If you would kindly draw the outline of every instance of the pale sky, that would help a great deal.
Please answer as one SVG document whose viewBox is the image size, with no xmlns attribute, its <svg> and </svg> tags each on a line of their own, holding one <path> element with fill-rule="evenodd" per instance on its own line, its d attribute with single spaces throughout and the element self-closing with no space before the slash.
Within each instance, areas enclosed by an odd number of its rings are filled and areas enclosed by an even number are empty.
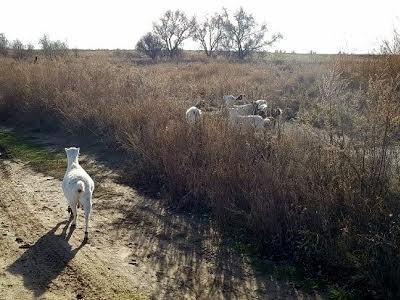
<svg viewBox="0 0 400 300">
<path fill-rule="evenodd" d="M 266 23 L 271 33 L 280 32 L 285 37 L 270 50 L 279 49 L 287 51 L 306 52 L 312 50 L 318 53 L 335 53 L 342 51 L 349 53 L 369 53 L 379 49 L 382 39 L 391 36 L 393 28 L 400 28 L 400 0 L 301 0 L 209 0 L 189 1 L 179 0 L 151 1 L 143 0 L 139 1 L 117 0 L 110 1 L 92 0 L 0 0 L 0 33 L 4 32 L 9 40 L 19 39 L 25 43 L 32 43 L 37 47 L 38 40 L 45 33 L 50 35 L 50 39 L 66 41 L 71 48 L 102 49 L 132 49 L 141 36 L 152 29 L 152 23 L 158 20 L 167 9 L 181 9 L 189 15 L 195 14 L 199 20 L 206 14 L 210 14 L 224 7 L 233 12 L 241 6 L 254 15 L 257 21 Z M 184 48 L 196 49 L 197 45 L 189 41 L 185 43 Z"/>
</svg>

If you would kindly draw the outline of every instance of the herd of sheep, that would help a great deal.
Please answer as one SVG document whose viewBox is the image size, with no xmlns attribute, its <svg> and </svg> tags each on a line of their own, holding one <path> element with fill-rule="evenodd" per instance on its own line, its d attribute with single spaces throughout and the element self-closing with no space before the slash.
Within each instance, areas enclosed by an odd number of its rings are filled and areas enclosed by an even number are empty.
<svg viewBox="0 0 400 300">
<path fill-rule="evenodd" d="M 257 131 L 267 128 L 270 128 L 281 122 L 283 111 L 279 108 L 270 108 L 266 100 L 257 100 L 247 104 L 240 105 L 236 105 L 237 101 L 243 100 L 244 95 L 235 96 L 231 95 L 223 95 L 224 108 L 228 121 L 230 125 L 239 128 L 252 128 Z M 186 120 L 191 125 L 198 124 L 202 118 L 201 101 L 200 103 L 189 108 L 186 112 Z"/>
</svg>

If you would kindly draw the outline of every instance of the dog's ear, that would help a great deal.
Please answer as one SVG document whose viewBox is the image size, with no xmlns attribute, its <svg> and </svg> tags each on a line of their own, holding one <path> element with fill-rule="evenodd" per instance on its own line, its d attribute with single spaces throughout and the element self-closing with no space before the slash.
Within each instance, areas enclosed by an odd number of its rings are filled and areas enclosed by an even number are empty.
<svg viewBox="0 0 400 300">
<path fill-rule="evenodd" d="M 80 147 L 77 148 L 78 152 L 79 154 L 80 152 Z"/>
<path fill-rule="evenodd" d="M 68 148 L 64 148 L 65 150 L 66 153 L 68 149 Z"/>
</svg>

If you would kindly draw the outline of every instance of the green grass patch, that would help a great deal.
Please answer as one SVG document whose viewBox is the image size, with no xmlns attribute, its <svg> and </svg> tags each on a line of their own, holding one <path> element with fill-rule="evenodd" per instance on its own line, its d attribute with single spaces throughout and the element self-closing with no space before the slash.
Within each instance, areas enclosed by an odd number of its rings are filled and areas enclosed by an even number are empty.
<svg viewBox="0 0 400 300">
<path fill-rule="evenodd" d="M 67 166 L 67 159 L 62 147 L 61 146 L 59 151 L 47 149 L 42 145 L 35 143 L 35 140 L 13 131 L 0 131 L 0 152 L 3 152 L 2 158 L 14 160 L 19 160 L 26 164 L 35 171 L 62 180 L 65 174 Z M 108 187 L 104 186 L 103 182 L 105 181 L 106 177 L 94 164 L 87 164 L 84 168 L 92 177 L 96 183 L 95 193 L 96 197 L 106 197 L 110 198 L 114 196 L 121 196 L 121 194 Z M 2 165 L 0 162 L 0 171 L 2 171 Z"/>
<path fill-rule="evenodd" d="M 348 292 L 345 290 L 339 287 L 334 286 L 330 286 L 328 290 L 328 296 L 330 300 L 355 300 L 356 298 Z"/>
<path fill-rule="evenodd" d="M 8 132 L 0 131 L 0 147 L 5 153 L 2 155 L 9 159 L 20 160 L 26 163 L 34 170 L 59 179 L 62 179 L 65 173 L 66 167 L 66 159 L 65 154 L 57 151 L 50 151 L 25 139 L 17 134 L 12 132 Z"/>
</svg>

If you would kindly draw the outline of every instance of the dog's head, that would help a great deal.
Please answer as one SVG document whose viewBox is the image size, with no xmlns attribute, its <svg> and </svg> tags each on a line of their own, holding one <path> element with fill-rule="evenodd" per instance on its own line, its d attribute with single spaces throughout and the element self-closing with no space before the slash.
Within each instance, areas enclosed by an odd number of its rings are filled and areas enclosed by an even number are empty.
<svg viewBox="0 0 400 300">
<path fill-rule="evenodd" d="M 65 148 L 65 151 L 68 158 L 73 158 L 73 159 L 79 156 L 79 154 L 80 148 L 74 147 L 68 147 L 70 148 Z"/>
</svg>

